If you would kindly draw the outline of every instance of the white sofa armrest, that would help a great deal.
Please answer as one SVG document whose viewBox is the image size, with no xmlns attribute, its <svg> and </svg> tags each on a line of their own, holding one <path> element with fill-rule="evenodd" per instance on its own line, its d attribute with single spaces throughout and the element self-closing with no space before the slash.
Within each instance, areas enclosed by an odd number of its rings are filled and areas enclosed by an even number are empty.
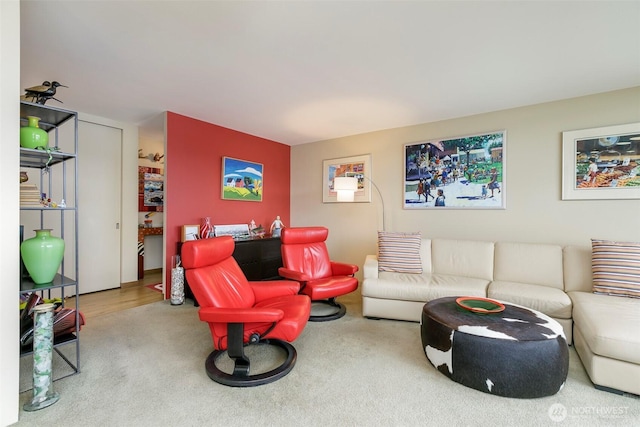
<svg viewBox="0 0 640 427">
<path fill-rule="evenodd" d="M 367 255 L 365 261 L 363 268 L 363 275 L 364 279 L 377 279 L 379 275 L 378 274 L 378 262 L 377 255 Z"/>
</svg>

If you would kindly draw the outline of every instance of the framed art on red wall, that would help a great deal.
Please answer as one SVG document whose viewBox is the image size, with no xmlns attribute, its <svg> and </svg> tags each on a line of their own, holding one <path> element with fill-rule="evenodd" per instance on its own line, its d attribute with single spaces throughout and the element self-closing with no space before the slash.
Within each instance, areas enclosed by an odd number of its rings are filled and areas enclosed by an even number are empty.
<svg viewBox="0 0 640 427">
<path fill-rule="evenodd" d="M 223 200 L 252 201 L 256 201 L 261 202 L 263 195 L 263 164 L 227 157 L 223 157 L 222 162 L 222 187 L 221 192 Z"/>
</svg>

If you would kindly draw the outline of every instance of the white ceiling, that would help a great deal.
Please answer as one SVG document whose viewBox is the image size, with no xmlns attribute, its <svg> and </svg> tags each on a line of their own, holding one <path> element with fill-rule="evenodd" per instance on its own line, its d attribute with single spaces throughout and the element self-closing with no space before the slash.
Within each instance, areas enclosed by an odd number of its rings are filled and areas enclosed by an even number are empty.
<svg viewBox="0 0 640 427">
<path fill-rule="evenodd" d="M 640 85 L 640 2 L 498 1 L 287 1 L 21 1 L 21 88 L 56 80 L 70 88 L 59 88 L 56 97 L 65 103 L 46 103 L 125 122 L 142 123 L 166 110 L 291 145 L 597 93 Z"/>
</svg>

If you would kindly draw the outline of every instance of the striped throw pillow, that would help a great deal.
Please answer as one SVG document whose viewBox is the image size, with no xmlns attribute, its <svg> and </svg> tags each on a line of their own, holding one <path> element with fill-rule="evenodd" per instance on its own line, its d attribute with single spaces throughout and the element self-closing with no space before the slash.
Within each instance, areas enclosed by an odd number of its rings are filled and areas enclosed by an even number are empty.
<svg viewBox="0 0 640 427">
<path fill-rule="evenodd" d="M 422 266 L 420 254 L 421 237 L 421 233 L 384 232 L 380 231 L 378 234 L 378 267 L 379 271 L 422 274 Z"/>
<path fill-rule="evenodd" d="M 597 294 L 603 294 L 636 298 L 640 298 L 640 243 L 624 242 L 617 242 L 592 239 L 592 258 L 593 292 Z"/>
</svg>

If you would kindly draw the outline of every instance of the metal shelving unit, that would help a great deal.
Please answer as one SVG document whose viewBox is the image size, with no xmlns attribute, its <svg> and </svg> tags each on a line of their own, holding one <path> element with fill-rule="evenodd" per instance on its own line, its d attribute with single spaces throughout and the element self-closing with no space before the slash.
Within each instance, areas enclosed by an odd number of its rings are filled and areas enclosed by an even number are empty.
<svg viewBox="0 0 640 427">
<path fill-rule="evenodd" d="M 43 298 L 61 297 L 63 306 L 67 297 L 75 297 L 76 326 L 74 333 L 56 336 L 54 340 L 54 351 L 71 368 L 70 373 L 54 376 L 56 380 L 80 373 L 80 341 L 79 337 L 80 319 L 79 310 L 78 259 L 78 166 L 77 162 L 78 144 L 78 116 L 76 112 L 28 102 L 21 102 L 20 109 L 21 125 L 27 124 L 27 116 L 35 116 L 40 118 L 39 127 L 49 133 L 49 150 L 20 148 L 20 167 L 33 175 L 39 174 L 39 191 L 46 194 L 53 200 L 65 199 L 66 207 L 21 206 L 21 225 L 25 221 L 40 228 L 53 228 L 57 236 L 63 239 L 67 248 L 72 245 L 72 250 L 66 251 L 59 272 L 51 283 L 43 285 L 34 284 L 28 276 L 21 273 L 20 298 L 37 291 Z M 75 345 L 75 357 L 62 353 L 61 347 Z M 21 347 L 21 356 L 32 354 L 31 347 Z"/>
</svg>

